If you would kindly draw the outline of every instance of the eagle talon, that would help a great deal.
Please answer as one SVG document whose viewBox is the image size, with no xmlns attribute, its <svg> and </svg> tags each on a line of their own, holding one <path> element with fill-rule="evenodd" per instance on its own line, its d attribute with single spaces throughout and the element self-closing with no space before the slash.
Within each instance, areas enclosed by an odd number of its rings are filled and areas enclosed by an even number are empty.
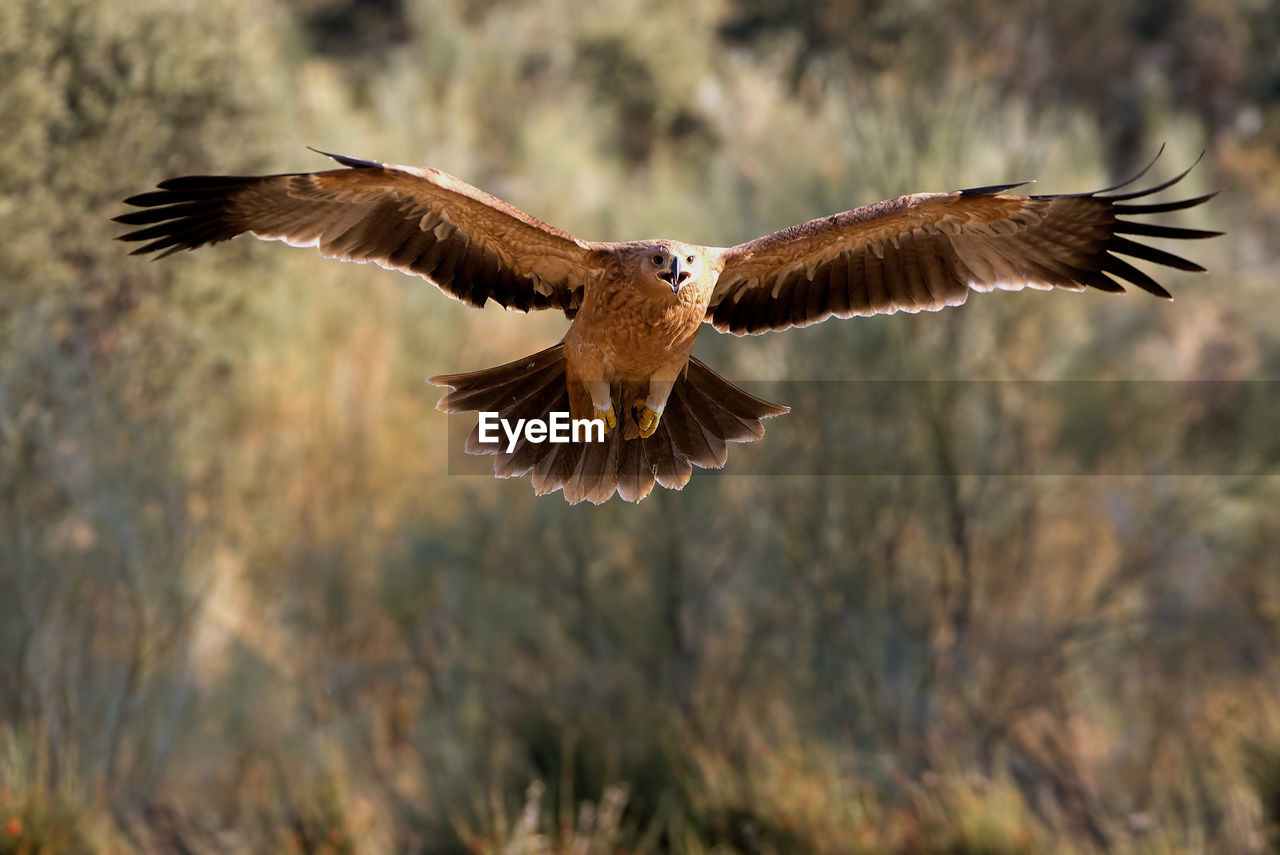
<svg viewBox="0 0 1280 855">
<path fill-rule="evenodd" d="M 617 424 L 616 417 L 612 406 L 606 409 L 596 409 L 594 412 L 594 419 L 604 422 L 605 433 L 607 433 L 615 428 Z"/>
<path fill-rule="evenodd" d="M 660 418 L 660 414 L 647 406 L 643 406 L 643 410 L 638 406 L 633 409 L 633 414 L 639 409 L 639 413 L 635 417 L 636 424 L 641 438 L 647 438 L 653 435 L 658 425 Z"/>
</svg>

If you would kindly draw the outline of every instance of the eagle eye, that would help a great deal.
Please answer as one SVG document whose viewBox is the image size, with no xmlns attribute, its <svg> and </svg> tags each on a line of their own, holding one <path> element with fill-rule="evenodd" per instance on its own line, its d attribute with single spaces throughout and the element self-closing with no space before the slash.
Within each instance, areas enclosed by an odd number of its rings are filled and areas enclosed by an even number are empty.
<svg viewBox="0 0 1280 855">
<path fill-rule="evenodd" d="M 664 257 L 659 254 L 654 254 L 651 258 L 654 265 L 661 265 L 664 261 Z"/>
<path fill-rule="evenodd" d="M 694 257 L 693 255 L 689 255 L 686 259 L 687 263 L 692 264 L 694 261 Z"/>
</svg>

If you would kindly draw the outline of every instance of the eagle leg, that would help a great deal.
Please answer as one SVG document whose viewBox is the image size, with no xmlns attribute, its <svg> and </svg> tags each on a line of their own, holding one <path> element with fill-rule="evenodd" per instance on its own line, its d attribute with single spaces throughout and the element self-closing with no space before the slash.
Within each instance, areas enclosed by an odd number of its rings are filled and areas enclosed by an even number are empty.
<svg viewBox="0 0 1280 855">
<path fill-rule="evenodd" d="M 652 373 L 645 384 L 647 394 L 639 394 L 639 389 L 631 399 L 628 410 L 641 438 L 648 438 L 655 432 L 676 381 L 686 369 L 689 357 L 686 352 L 680 356 L 662 365 Z"/>
<path fill-rule="evenodd" d="M 605 380 L 590 380 L 585 383 L 594 412 L 593 418 L 603 422 L 606 434 L 617 426 L 617 421 L 609 382 Z"/>
<path fill-rule="evenodd" d="M 603 421 L 605 434 L 612 430 L 617 426 L 617 419 L 611 403 L 606 409 L 595 409 L 594 414 L 594 420 Z"/>
</svg>

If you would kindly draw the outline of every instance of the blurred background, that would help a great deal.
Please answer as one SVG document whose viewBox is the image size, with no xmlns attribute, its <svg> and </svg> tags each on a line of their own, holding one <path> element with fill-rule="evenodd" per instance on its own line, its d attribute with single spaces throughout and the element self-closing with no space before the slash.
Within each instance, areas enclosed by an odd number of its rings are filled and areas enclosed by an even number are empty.
<svg viewBox="0 0 1280 855">
<path fill-rule="evenodd" d="M 496 365 L 557 341 L 565 319 L 466 309 L 418 279 L 248 239 L 147 264 L 113 241 L 122 199 L 174 174 L 328 169 L 306 146 L 449 171 L 589 240 L 669 236 L 719 246 L 896 194 L 1038 178 L 1037 193 L 1089 191 L 1124 177 L 1168 143 L 1151 179 L 1166 179 L 1208 152 L 1172 198 L 1224 189 L 1216 201 L 1168 220 L 1229 235 L 1175 250 L 1208 266 L 1208 276 L 1160 271 L 1176 300 L 1064 292 L 979 295 L 947 313 L 861 319 L 743 340 L 705 333 L 697 354 L 742 385 L 781 380 L 1243 381 L 1275 378 L 1280 361 L 1280 3 L 1275 0 L 818 0 L 621 0 L 611 4 L 545 0 L 6 0 L 0 21 L 0 852 L 793 853 L 1272 852 L 1280 837 L 1280 483 L 1265 456 L 1226 475 L 1044 476 L 948 472 L 961 407 L 1000 471 L 1036 471 L 1037 437 L 1050 428 L 1088 438 L 1104 472 L 1117 426 L 1064 407 L 940 395 L 934 419 L 909 435 L 939 469 L 923 476 L 744 475 L 761 449 L 794 451 L 807 473 L 827 443 L 858 443 L 857 431 L 826 436 L 813 408 L 769 422 L 764 442 L 731 448 L 728 475 L 697 472 L 685 491 L 596 508 L 533 495 L 528 482 L 449 474 L 448 424 L 425 377 Z M 1241 415 L 1228 394 L 1153 427 L 1163 451 L 1210 444 Z M 859 422 L 869 436 L 905 429 L 869 408 Z"/>
</svg>

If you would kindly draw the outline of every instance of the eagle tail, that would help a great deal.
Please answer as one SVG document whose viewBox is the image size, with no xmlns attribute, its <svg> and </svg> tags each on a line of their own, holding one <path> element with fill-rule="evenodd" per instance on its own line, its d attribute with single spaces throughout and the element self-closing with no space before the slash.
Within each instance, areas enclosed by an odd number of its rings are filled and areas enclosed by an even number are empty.
<svg viewBox="0 0 1280 855">
<path fill-rule="evenodd" d="M 494 474 L 502 479 L 530 474 L 534 490 L 539 496 L 562 489 L 566 500 L 574 504 L 586 500 L 599 505 L 616 493 L 626 501 L 638 502 L 650 493 L 655 483 L 678 491 L 689 481 L 693 466 L 718 469 L 726 463 L 728 442 L 750 442 L 763 436 L 762 420 L 789 412 L 788 407 L 763 401 L 732 384 L 693 357 L 675 384 L 654 434 L 640 438 L 636 422 L 640 413 L 619 412 L 619 426 L 605 435 L 604 441 L 532 442 L 523 431 L 510 450 L 502 429 L 497 442 L 482 442 L 478 424 L 466 439 L 466 453 L 495 455 Z M 564 348 L 562 343 L 524 358 L 482 371 L 434 377 L 429 382 L 452 389 L 436 406 L 445 413 L 492 411 L 511 426 L 519 419 L 549 419 L 551 412 L 570 412 Z M 641 396 L 639 386 L 620 381 L 612 391 L 613 400 L 624 406 Z"/>
</svg>

